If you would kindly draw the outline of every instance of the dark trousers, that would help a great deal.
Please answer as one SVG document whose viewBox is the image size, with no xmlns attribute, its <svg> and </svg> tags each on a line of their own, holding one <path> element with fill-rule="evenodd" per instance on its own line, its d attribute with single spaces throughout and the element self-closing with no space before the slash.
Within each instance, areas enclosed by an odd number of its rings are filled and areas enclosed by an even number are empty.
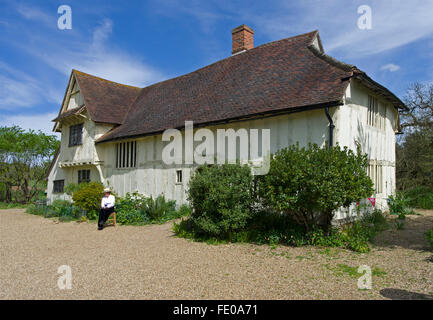
<svg viewBox="0 0 433 320">
<path fill-rule="evenodd" d="M 114 212 L 114 207 L 110 207 L 112 208 L 101 208 L 99 213 L 98 226 L 99 227 L 103 227 L 104 224 L 107 220 L 110 214 Z"/>
</svg>

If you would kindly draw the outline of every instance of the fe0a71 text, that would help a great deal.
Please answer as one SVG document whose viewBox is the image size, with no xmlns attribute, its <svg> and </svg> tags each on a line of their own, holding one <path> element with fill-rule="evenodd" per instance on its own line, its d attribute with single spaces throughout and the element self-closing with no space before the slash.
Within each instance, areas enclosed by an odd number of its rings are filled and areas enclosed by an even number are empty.
<svg viewBox="0 0 433 320">
<path fill-rule="evenodd" d="M 222 305 L 218 305 L 217 308 L 217 313 L 220 315 L 257 315 L 257 305 L 241 305 L 226 304 Z"/>
</svg>

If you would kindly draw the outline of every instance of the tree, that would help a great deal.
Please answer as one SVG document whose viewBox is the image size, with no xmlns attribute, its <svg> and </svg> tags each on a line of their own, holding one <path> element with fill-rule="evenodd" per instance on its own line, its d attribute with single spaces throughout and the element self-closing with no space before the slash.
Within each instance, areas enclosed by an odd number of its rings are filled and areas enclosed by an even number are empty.
<svg viewBox="0 0 433 320">
<path fill-rule="evenodd" d="M 9 202 L 13 201 L 17 202 L 26 203 L 30 202 L 37 194 L 41 188 L 52 158 L 59 146 L 59 142 L 55 135 L 46 135 L 40 131 L 36 132 L 32 130 L 25 131 L 21 128 L 17 126 L 7 127 L 0 127 L 0 183 L 4 184 L 5 192 L 5 201 Z M 17 187 L 16 193 L 12 189 L 13 185 Z"/>
<path fill-rule="evenodd" d="M 343 207 L 348 207 L 353 203 L 370 196 L 373 192 L 373 183 L 366 173 L 366 168 L 368 164 L 367 156 L 361 154 L 359 146 L 356 154 L 345 146 L 343 150 L 338 146 L 327 149 L 321 148 L 315 144 L 311 144 L 306 148 L 300 148 L 298 144 L 280 150 L 271 158 L 270 169 L 268 174 L 259 178 L 258 193 L 264 205 L 273 210 L 290 216 L 308 231 L 315 227 L 320 225 L 327 233 L 336 209 Z"/>
<path fill-rule="evenodd" d="M 407 90 L 404 100 L 405 104 L 409 109 L 400 111 L 401 127 L 408 133 L 420 130 L 424 130 L 433 131 L 433 84 L 428 84 L 414 83 Z"/>
<path fill-rule="evenodd" d="M 405 100 L 408 110 L 401 111 L 401 126 L 405 135 L 399 138 L 399 142 L 396 149 L 397 161 L 397 167 L 396 171 L 397 177 L 397 187 L 401 190 L 411 189 L 417 186 L 423 186 L 433 188 L 433 154 L 431 150 L 433 150 L 433 84 L 425 84 L 415 83 L 410 86 L 406 94 Z"/>
</svg>

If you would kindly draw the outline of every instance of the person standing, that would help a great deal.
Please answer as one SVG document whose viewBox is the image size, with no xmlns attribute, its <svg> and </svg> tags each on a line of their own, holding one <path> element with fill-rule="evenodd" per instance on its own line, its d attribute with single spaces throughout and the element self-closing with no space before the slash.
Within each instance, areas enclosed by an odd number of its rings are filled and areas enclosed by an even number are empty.
<svg viewBox="0 0 433 320">
<path fill-rule="evenodd" d="M 110 215 L 110 214 L 114 212 L 115 198 L 111 193 L 111 191 L 109 188 L 105 188 L 104 191 L 104 195 L 102 198 L 101 202 L 101 206 L 99 214 L 98 225 L 98 230 L 102 230 L 104 226 L 105 223 Z"/>
</svg>

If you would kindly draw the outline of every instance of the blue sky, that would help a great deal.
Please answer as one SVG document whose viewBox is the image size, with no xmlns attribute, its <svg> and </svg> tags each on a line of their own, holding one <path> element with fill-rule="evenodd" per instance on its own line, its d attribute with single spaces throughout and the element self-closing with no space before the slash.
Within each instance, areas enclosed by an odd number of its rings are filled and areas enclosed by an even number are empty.
<svg viewBox="0 0 433 320">
<path fill-rule="evenodd" d="M 72 67 L 73 68 L 115 81 L 142 87 L 153 83 L 189 72 L 229 56 L 231 52 L 231 29 L 244 23 L 255 30 L 254 46 L 318 29 L 326 52 L 337 59 L 355 65 L 402 98 L 408 85 L 413 81 L 432 82 L 433 75 L 433 1 L 429 0 L 362 0 L 236 1 L 177 1 L 173 0 L 151 1 L 12 1 L 0 0 L 0 125 L 20 125 L 25 128 L 40 129 L 49 133 L 52 127 L 51 121 L 58 112 Z M 69 5 L 72 10 L 72 30 L 59 30 L 57 26 L 58 15 L 57 10 L 60 5 Z M 357 11 L 360 5 L 369 5 L 372 10 L 372 30 L 359 30 L 357 23 L 360 15 Z"/>
</svg>

